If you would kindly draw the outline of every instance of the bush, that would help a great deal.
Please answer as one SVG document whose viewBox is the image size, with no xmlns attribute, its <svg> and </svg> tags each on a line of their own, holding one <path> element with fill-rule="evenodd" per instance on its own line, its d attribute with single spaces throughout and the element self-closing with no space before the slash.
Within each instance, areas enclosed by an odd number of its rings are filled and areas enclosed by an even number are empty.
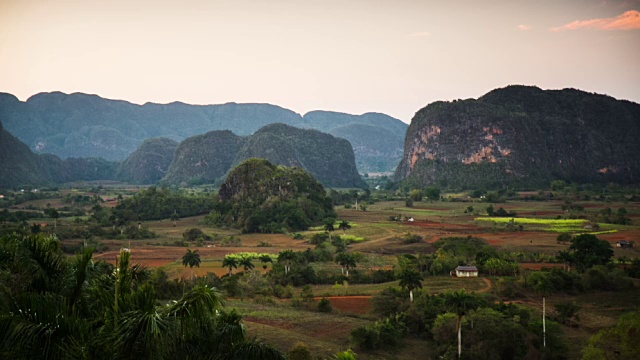
<svg viewBox="0 0 640 360">
<path fill-rule="evenodd" d="M 303 301 L 308 302 L 312 301 L 314 297 L 313 291 L 310 285 L 305 285 L 302 290 L 301 295 L 301 299 L 302 297 Z"/>
<path fill-rule="evenodd" d="M 318 245 L 329 240 L 329 236 L 328 234 L 323 232 L 324 233 L 317 233 L 313 235 L 309 241 L 310 243 L 314 245 Z"/>
<path fill-rule="evenodd" d="M 221 246 L 226 247 L 238 247 L 242 245 L 242 242 L 240 238 L 233 236 L 229 236 L 227 237 L 221 241 Z"/>
<path fill-rule="evenodd" d="M 288 360 L 313 360 L 313 358 L 311 352 L 309 348 L 305 343 L 299 342 L 288 352 L 287 357 Z"/>
<path fill-rule="evenodd" d="M 318 306 L 318 310 L 319 312 L 328 313 L 332 312 L 333 309 L 331 304 L 330 300 L 325 297 L 324 297 L 319 301 Z"/>
<path fill-rule="evenodd" d="M 197 228 L 192 228 L 188 230 L 187 230 L 182 234 L 184 239 L 187 241 L 191 241 L 191 242 L 195 241 L 199 238 L 203 238 L 206 240 L 210 240 L 211 238 L 204 233 L 201 229 Z"/>
<path fill-rule="evenodd" d="M 410 198 L 407 198 L 405 201 L 405 206 L 408 207 L 413 207 L 414 203 L 414 200 Z"/>
<path fill-rule="evenodd" d="M 416 234 L 412 234 L 408 233 L 403 236 L 402 241 L 405 244 L 411 244 L 418 243 L 422 242 L 423 239 L 424 238 Z"/>
<path fill-rule="evenodd" d="M 353 345 L 364 350 L 371 350 L 397 347 L 405 333 L 406 328 L 404 323 L 399 315 L 391 317 L 388 317 L 378 321 L 371 325 L 354 329 L 351 334 L 351 340 Z"/>
</svg>

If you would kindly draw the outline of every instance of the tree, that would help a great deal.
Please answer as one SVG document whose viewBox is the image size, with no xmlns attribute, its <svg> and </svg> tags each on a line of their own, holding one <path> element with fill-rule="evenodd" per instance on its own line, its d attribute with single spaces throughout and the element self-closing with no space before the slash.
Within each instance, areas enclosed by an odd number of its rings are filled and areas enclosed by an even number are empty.
<svg viewBox="0 0 640 360">
<path fill-rule="evenodd" d="M 333 218 L 326 218 L 325 221 L 323 229 L 327 232 L 329 233 L 329 241 L 331 241 L 331 232 L 335 231 L 335 219 Z"/>
<path fill-rule="evenodd" d="M 243 257 L 242 257 L 239 262 L 238 265 L 243 267 L 245 272 L 256 267 L 254 265 L 252 262 L 252 258 L 247 256 Z"/>
<path fill-rule="evenodd" d="M 440 198 L 440 189 L 433 187 L 427 187 L 424 191 L 424 196 L 426 196 L 430 201 L 439 200 Z"/>
<path fill-rule="evenodd" d="M 494 209 L 493 205 L 489 205 L 486 209 L 486 212 L 488 216 L 494 216 Z"/>
<path fill-rule="evenodd" d="M 557 237 L 556 239 L 558 244 L 562 244 L 570 242 L 572 237 L 571 236 L 569 233 L 560 233 Z"/>
<path fill-rule="evenodd" d="M 614 327 L 601 330 L 590 338 L 589 343 L 583 351 L 583 360 L 616 359 L 636 359 L 640 353 L 640 341 L 638 341 L 638 335 L 640 331 L 640 312 L 635 311 L 622 315 Z"/>
<path fill-rule="evenodd" d="M 45 214 L 54 220 L 54 230 L 57 229 L 57 220 L 60 216 L 60 214 L 56 209 L 52 208 L 48 208 L 44 210 Z"/>
<path fill-rule="evenodd" d="M 614 254 L 612 247 L 607 241 L 598 239 L 597 237 L 591 234 L 582 234 L 572 238 L 569 250 L 573 257 L 578 270 L 582 272 L 596 265 L 604 265 L 610 262 Z"/>
<path fill-rule="evenodd" d="M 422 288 L 422 283 L 423 277 L 418 270 L 412 267 L 405 267 L 395 276 L 399 280 L 399 284 L 401 288 L 408 288 L 410 296 L 410 301 L 413 302 L 413 290 L 417 288 Z"/>
<path fill-rule="evenodd" d="M 91 249 L 73 258 L 67 258 L 60 251 L 55 238 L 41 235 L 25 236 L 0 236 L 0 251 L 4 259 L 0 263 L 0 271 L 3 275 L 3 290 L 0 294 L 0 358 L 15 359 L 56 359 L 71 358 L 114 359 L 168 359 L 209 358 L 214 354 L 216 359 L 285 359 L 280 352 L 257 341 L 247 339 L 241 317 L 235 311 L 225 312 L 223 308 L 223 298 L 219 291 L 207 285 L 198 285 L 167 305 L 161 304 L 152 285 L 146 282 L 140 267 L 130 264 L 129 252 L 122 250 L 116 268 L 104 262 L 93 262 Z"/>
<path fill-rule="evenodd" d="M 462 336 L 461 332 L 462 328 L 462 322 L 463 318 L 469 311 L 477 309 L 480 305 L 479 299 L 474 295 L 466 293 L 464 289 L 458 291 L 445 293 L 444 298 L 444 304 L 449 310 L 457 315 L 456 327 L 458 334 L 458 358 L 461 358 L 462 346 Z"/>
<path fill-rule="evenodd" d="M 568 271 L 571 269 L 571 265 L 575 262 L 574 256 L 571 252 L 567 251 L 561 251 L 557 254 L 556 258 L 564 264 L 568 265 L 567 269 Z"/>
<path fill-rule="evenodd" d="M 176 227 L 177 224 L 176 223 L 180 218 L 180 217 L 175 210 L 174 211 L 171 215 L 171 219 L 173 222 L 173 227 Z"/>
<path fill-rule="evenodd" d="M 187 249 L 187 251 L 184 256 L 183 254 L 182 261 L 183 266 L 189 266 L 191 269 L 192 275 L 192 279 L 194 276 L 193 269 L 194 265 L 195 267 L 199 267 L 201 262 L 201 259 L 199 253 L 198 255 L 198 250 L 196 250 L 192 251 L 191 249 Z"/>
<path fill-rule="evenodd" d="M 295 252 L 294 251 L 289 249 L 290 250 L 285 250 L 279 253 L 278 258 L 278 263 L 282 263 L 284 264 L 285 274 L 286 276 L 290 270 L 291 263 L 295 260 L 296 256 Z"/>
<path fill-rule="evenodd" d="M 409 198 L 414 201 L 422 201 L 422 199 L 424 195 L 423 191 L 419 189 L 412 189 L 409 194 Z"/>
<path fill-rule="evenodd" d="M 273 263 L 273 261 L 270 255 L 266 254 L 261 254 L 260 256 L 259 254 L 259 259 L 263 265 L 263 269 L 267 270 L 266 269 L 267 267 L 267 263 Z"/>
<path fill-rule="evenodd" d="M 343 230 L 343 235 L 346 235 L 346 230 L 352 229 L 350 228 L 352 227 L 351 225 L 347 220 L 343 220 L 339 223 L 338 228 L 341 230 Z"/>
<path fill-rule="evenodd" d="M 355 268 L 356 266 L 356 261 L 354 256 L 345 252 L 341 252 L 336 255 L 335 260 L 336 263 L 340 264 L 342 269 L 342 273 L 345 274 L 345 268 L 346 270 L 346 275 L 348 278 L 349 274 L 349 269 L 351 268 Z"/>
<path fill-rule="evenodd" d="M 222 263 L 222 267 L 225 267 L 229 269 L 229 274 L 231 274 L 233 268 L 238 268 L 238 262 L 237 258 L 231 256 L 227 256 L 223 259 Z"/>
</svg>

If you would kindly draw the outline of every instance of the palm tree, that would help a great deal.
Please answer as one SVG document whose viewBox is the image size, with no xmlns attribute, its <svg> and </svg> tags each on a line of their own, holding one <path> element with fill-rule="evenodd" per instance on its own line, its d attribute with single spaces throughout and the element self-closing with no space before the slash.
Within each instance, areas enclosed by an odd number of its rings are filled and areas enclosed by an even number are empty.
<svg viewBox="0 0 640 360">
<path fill-rule="evenodd" d="M 136 275 L 136 266 L 130 266 L 130 255 L 126 250 L 121 251 L 116 268 L 103 262 L 93 263 L 90 249 L 68 261 L 59 250 L 56 238 L 40 235 L 25 236 L 17 235 L 0 236 L 0 270 L 3 274 L 3 288 L 0 294 L 0 358 L 35 359 L 87 358 L 106 359 L 175 359 L 198 358 L 233 359 L 266 359 L 283 360 L 284 356 L 279 351 L 252 339 L 248 341 L 238 313 L 222 311 L 223 297 L 216 289 L 205 285 L 198 285 L 169 305 L 160 305 L 153 286 L 149 284 L 143 285 L 141 278 Z"/>
<path fill-rule="evenodd" d="M 229 256 L 227 256 L 223 259 L 222 263 L 222 267 L 227 267 L 229 270 L 229 274 L 231 274 L 233 268 L 238 268 L 238 262 L 237 258 Z"/>
<path fill-rule="evenodd" d="M 270 255 L 266 254 L 261 254 L 260 256 L 259 254 L 259 259 L 263 264 L 263 269 L 267 270 L 267 263 L 273 263 L 273 260 Z"/>
<path fill-rule="evenodd" d="M 325 221 L 325 223 L 323 229 L 327 232 L 329 233 L 329 241 L 331 241 L 331 232 L 335 231 L 335 219 L 331 218 L 327 218 Z"/>
<path fill-rule="evenodd" d="M 47 208 L 45 211 L 45 212 L 48 216 L 54 220 L 54 230 L 58 229 L 57 228 L 57 220 L 60 216 L 60 214 L 56 209 L 52 208 Z"/>
<path fill-rule="evenodd" d="M 461 344 L 462 334 L 461 336 L 462 319 L 469 311 L 477 309 L 480 305 L 479 299 L 474 295 L 466 293 L 464 289 L 454 292 L 449 292 L 444 294 L 444 304 L 449 310 L 457 315 L 456 327 L 458 332 L 458 358 L 461 357 L 462 348 Z"/>
<path fill-rule="evenodd" d="M 279 253 L 278 258 L 278 263 L 282 263 L 284 264 L 285 274 L 286 276 L 290 270 L 291 263 L 295 260 L 296 256 L 295 252 L 292 250 L 288 249 L 283 251 Z"/>
<path fill-rule="evenodd" d="M 341 252 L 337 254 L 335 258 L 335 262 L 341 265 L 342 273 L 345 274 L 345 267 L 346 269 L 346 275 L 348 278 L 349 274 L 349 269 L 351 268 L 355 268 L 357 264 L 356 263 L 355 257 L 351 254 L 350 254 L 343 252 Z"/>
<path fill-rule="evenodd" d="M 351 227 L 352 227 L 348 221 L 344 220 L 343 220 L 339 223 L 338 228 L 341 230 L 343 230 L 343 235 L 346 235 L 346 230 L 351 229 Z"/>
<path fill-rule="evenodd" d="M 172 213 L 171 218 L 171 219 L 173 222 L 173 227 L 176 227 L 176 223 L 180 218 L 180 217 L 174 209 L 173 215 Z"/>
<path fill-rule="evenodd" d="M 188 249 L 186 253 L 184 254 L 182 258 L 182 263 L 184 267 L 188 266 L 191 268 L 192 276 L 192 280 L 194 276 L 193 269 L 194 266 L 199 267 L 201 262 L 201 259 L 199 253 L 198 255 L 198 250 L 194 250 Z"/>
<path fill-rule="evenodd" d="M 572 253 L 568 251 L 560 251 L 556 257 L 560 261 L 564 264 L 568 264 L 568 266 L 567 270 L 570 271 L 572 263 L 575 261 L 574 257 Z"/>
<path fill-rule="evenodd" d="M 250 257 L 242 257 L 239 262 L 238 265 L 243 267 L 245 272 L 256 267 L 254 265 L 252 262 L 252 258 Z"/>
<path fill-rule="evenodd" d="M 408 288 L 410 295 L 410 301 L 413 302 L 413 290 L 417 288 L 422 288 L 422 283 L 423 277 L 421 273 L 412 267 L 408 267 L 401 270 L 396 276 L 397 279 L 400 280 L 399 285 L 403 288 Z"/>
</svg>

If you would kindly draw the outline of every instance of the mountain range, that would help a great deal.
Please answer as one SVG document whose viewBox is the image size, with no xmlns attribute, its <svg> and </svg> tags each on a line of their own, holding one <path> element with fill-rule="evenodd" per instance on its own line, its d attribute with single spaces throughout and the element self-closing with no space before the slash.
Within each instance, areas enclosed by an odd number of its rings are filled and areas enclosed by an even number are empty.
<svg viewBox="0 0 640 360">
<path fill-rule="evenodd" d="M 27 146 L 4 129 L 0 122 L 0 162 L 4 170 L 0 173 L 0 189 L 29 185 L 33 186 L 82 180 L 116 180 L 139 184 L 155 184 L 161 182 L 168 185 L 188 185 L 220 183 L 231 169 L 246 159 L 257 157 L 267 159 L 274 164 L 303 168 L 326 186 L 337 187 L 366 187 L 356 168 L 354 155 L 350 142 L 313 129 L 300 129 L 284 124 L 269 124 L 252 135 L 239 136 L 227 130 L 218 130 L 190 137 L 179 143 L 168 138 L 155 138 L 147 140 L 126 159 L 121 162 L 113 162 L 98 158 L 71 158 L 63 159 L 51 154 L 35 154 Z"/>
<path fill-rule="evenodd" d="M 349 140 L 354 148 L 356 163 L 360 172 L 384 172 L 393 171 L 401 159 L 404 137 L 408 125 L 399 120 L 383 114 L 371 113 L 356 115 L 324 111 L 312 111 L 303 116 L 284 108 L 269 104 L 242 104 L 230 103 L 219 105 L 193 105 L 177 102 L 166 104 L 147 103 L 139 105 L 124 101 L 104 99 L 98 96 L 80 93 L 66 94 L 58 92 L 36 94 L 23 102 L 10 94 L 0 92 L 0 119 L 8 131 L 26 144 L 36 153 L 51 153 L 63 159 L 74 157 L 100 157 L 110 161 L 122 161 L 134 152 L 145 140 L 162 137 L 178 142 L 192 136 L 203 134 L 215 130 L 228 130 L 239 136 L 250 135 L 266 125 L 280 123 L 302 128 L 316 129 Z"/>
</svg>

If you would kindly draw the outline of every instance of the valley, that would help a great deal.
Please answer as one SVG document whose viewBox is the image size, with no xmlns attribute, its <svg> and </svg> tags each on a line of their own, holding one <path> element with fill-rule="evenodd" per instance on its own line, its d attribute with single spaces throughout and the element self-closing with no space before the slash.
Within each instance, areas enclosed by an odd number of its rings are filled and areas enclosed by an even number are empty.
<svg viewBox="0 0 640 360">
<path fill-rule="evenodd" d="M 238 309 L 243 316 L 250 334 L 263 339 L 286 353 L 300 341 L 322 358 L 351 347 L 350 334 L 357 327 L 371 325 L 379 317 L 372 307 L 372 300 L 388 288 L 400 289 L 397 280 L 372 284 L 365 279 L 376 271 L 399 269 L 399 255 L 429 256 L 436 253 L 438 240 L 456 237 L 481 237 L 497 252 L 514 256 L 519 268 L 517 276 L 498 276 L 482 272 L 479 278 L 454 278 L 445 273 L 429 273 L 423 278 L 421 294 L 433 296 L 463 289 L 492 302 L 504 301 L 524 307 L 535 316 L 540 316 L 541 298 L 538 293 L 519 284 L 523 276 L 554 268 L 567 268 L 556 256 L 567 249 L 569 244 L 558 242 L 558 234 L 594 233 L 612 245 L 614 266 L 623 269 L 631 267 L 631 260 L 638 257 L 638 248 L 620 248 L 615 245 L 621 241 L 634 241 L 640 237 L 640 226 L 634 225 L 640 217 L 640 202 L 628 200 L 630 195 L 605 195 L 605 200 L 578 200 L 589 192 L 572 194 L 549 191 L 556 199 L 543 201 L 524 200 L 531 193 L 515 193 L 503 202 L 493 204 L 469 197 L 468 193 L 443 193 L 440 201 L 416 201 L 410 208 L 392 192 L 374 191 L 366 211 L 336 206 L 337 222 L 348 221 L 351 229 L 331 231 L 333 238 L 345 234 L 362 240 L 348 245 L 347 253 L 358 254 L 359 259 L 350 278 L 341 277 L 341 267 L 332 261 L 313 262 L 313 271 L 324 279 L 317 278 L 307 290 L 302 285 L 294 286 L 289 295 L 277 295 L 267 279 L 276 264 L 265 263 L 264 268 L 256 259 L 254 270 L 233 269 L 252 287 L 229 296 L 227 307 Z M 162 269 L 169 281 L 188 282 L 192 279 L 222 278 L 223 288 L 230 270 L 222 265 L 226 257 L 244 253 L 268 254 L 274 258 L 287 249 L 302 253 L 319 248 L 310 242 L 314 235 L 327 233 L 321 227 L 293 233 L 269 234 L 246 234 L 231 228 L 212 227 L 206 224 L 206 216 L 144 221 L 138 224 L 156 235 L 152 238 L 135 240 L 104 237 L 89 239 L 98 249 L 93 258 L 115 264 L 121 248 L 129 248 L 132 263 L 139 263 L 151 271 Z M 638 297 L 639 280 L 633 280 L 635 287 L 620 291 L 584 290 L 577 293 L 555 291 L 547 295 L 547 307 L 552 308 L 556 303 L 575 302 L 580 308 L 580 319 L 568 326 L 562 326 L 569 359 L 580 358 L 580 352 L 594 333 L 613 324 L 620 314 L 637 309 L 637 302 L 627 300 Z M 408 359 L 424 353 L 433 358 L 438 353 L 435 344 L 420 337 L 409 336 L 394 350 L 356 351 L 360 359 Z M 601 224 L 597 231 L 582 224 L 577 228 L 554 225 L 571 216 L 588 219 L 612 209 L 624 208 L 632 225 Z M 94 196 L 87 188 L 59 190 L 57 198 L 24 202 L 12 207 L 11 211 L 26 211 L 62 205 L 61 199 L 69 195 Z M 45 232 L 69 233 L 68 228 L 84 227 L 85 217 L 61 217 L 54 231 L 51 218 L 33 218 L 28 222 L 46 224 Z M 492 220 L 485 212 L 488 206 L 501 209 L 527 217 L 522 229 L 509 227 L 509 218 Z M 134 195 L 139 189 L 115 185 L 99 190 L 108 198 Z M 197 250 L 202 262 L 195 269 L 184 266 L 181 259 L 186 249 Z M 192 228 L 201 229 L 211 240 L 187 241 L 184 234 Z M 80 249 L 87 240 L 70 237 L 62 239 L 63 249 Z M 316 307 L 321 298 L 327 298 L 334 309 L 329 313 L 318 313 Z M 405 240 L 407 234 L 418 235 L 420 240 L 410 243 Z M 224 245 L 219 239 L 236 238 L 235 245 Z M 576 212 L 566 210 L 568 200 L 576 208 L 585 210 Z M 305 290 L 313 294 L 313 299 L 303 300 Z M 195 193 L 202 193 L 202 189 L 191 189 Z"/>
</svg>

